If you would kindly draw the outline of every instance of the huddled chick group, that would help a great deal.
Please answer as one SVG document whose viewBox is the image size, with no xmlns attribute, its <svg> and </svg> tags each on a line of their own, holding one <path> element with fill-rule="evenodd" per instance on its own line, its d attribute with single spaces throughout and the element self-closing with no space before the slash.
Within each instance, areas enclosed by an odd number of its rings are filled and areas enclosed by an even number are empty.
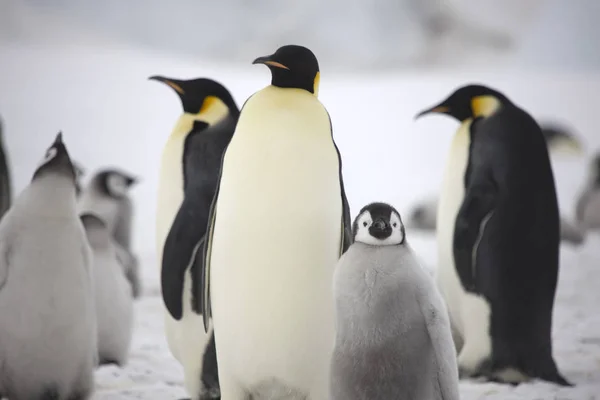
<svg viewBox="0 0 600 400">
<path fill-rule="evenodd" d="M 84 169 L 72 161 L 60 132 L 33 173 L 32 181 L 13 202 L 6 190 L 2 194 L 9 204 L 1 218 L 0 229 L 0 396 L 11 400 L 40 399 L 87 399 L 94 390 L 93 370 L 102 365 L 113 364 L 122 367 L 127 364 L 133 329 L 133 299 L 140 295 L 141 287 L 137 258 L 131 248 L 131 224 L 133 213 L 129 190 L 136 180 L 125 172 L 115 169 L 100 170 L 84 188 L 81 184 Z M 10 186 L 8 163 L 4 162 L 2 175 Z"/>
</svg>

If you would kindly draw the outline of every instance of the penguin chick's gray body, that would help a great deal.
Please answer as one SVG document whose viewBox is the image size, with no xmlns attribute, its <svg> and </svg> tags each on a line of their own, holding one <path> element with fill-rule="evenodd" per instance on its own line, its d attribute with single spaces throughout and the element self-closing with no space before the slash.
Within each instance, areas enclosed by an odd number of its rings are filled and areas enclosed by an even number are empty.
<svg viewBox="0 0 600 400">
<path fill-rule="evenodd" d="M 2 217 L 10 207 L 12 199 L 12 187 L 9 164 L 4 143 L 3 129 L 3 125 L 0 119 L 0 220 Z"/>
<path fill-rule="evenodd" d="M 60 133 L 34 175 L 32 182 L 20 195 L 0 223 L 0 393 L 12 400 L 36 400 L 40 399 L 77 400 L 87 399 L 93 389 L 93 370 L 96 363 L 96 329 L 91 271 L 91 251 L 76 210 L 76 204 L 73 168 Z"/>
<path fill-rule="evenodd" d="M 136 184 L 136 179 L 124 172 L 116 169 L 104 169 L 96 173 L 81 193 L 79 199 L 79 208 L 81 213 L 92 213 L 100 217 L 105 223 L 114 241 L 119 260 L 131 285 L 134 298 L 138 298 L 142 291 L 138 259 L 131 249 L 131 228 L 133 216 L 133 205 L 128 193 L 132 185 Z"/>
<path fill-rule="evenodd" d="M 81 215 L 81 220 L 86 231 L 87 237 L 93 251 L 93 274 L 95 289 L 95 300 L 98 335 L 98 352 L 100 364 L 116 364 L 123 367 L 127 361 L 131 341 L 133 325 L 133 304 L 132 289 L 126 278 L 121 266 L 118 262 L 116 250 L 109 232 L 104 222 L 95 215 L 88 213 Z"/>
<path fill-rule="evenodd" d="M 373 203 L 362 209 L 354 224 L 355 241 L 341 258 L 336 267 L 334 279 L 334 290 L 336 306 L 336 340 L 331 369 L 331 400 L 360 400 L 399 399 L 422 400 L 459 400 L 457 361 L 446 308 L 431 276 L 419 264 L 413 252 L 404 239 L 404 228 L 397 211 L 387 204 Z"/>
</svg>

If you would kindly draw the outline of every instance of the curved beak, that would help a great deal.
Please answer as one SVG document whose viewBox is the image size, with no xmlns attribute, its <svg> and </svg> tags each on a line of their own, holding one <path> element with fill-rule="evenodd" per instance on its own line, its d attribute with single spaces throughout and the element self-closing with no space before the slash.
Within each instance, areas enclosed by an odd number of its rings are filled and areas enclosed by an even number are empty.
<svg viewBox="0 0 600 400">
<path fill-rule="evenodd" d="M 451 112 L 449 107 L 442 104 L 440 104 L 428 109 L 422 111 L 417 114 L 414 118 L 415 120 L 427 114 L 434 113 L 447 113 Z"/>
<path fill-rule="evenodd" d="M 273 59 L 273 55 L 269 55 L 271 56 L 265 56 L 256 58 L 252 63 L 253 64 L 265 64 L 265 65 L 288 70 L 290 68 L 281 63 Z"/>
<path fill-rule="evenodd" d="M 161 76 L 156 75 L 148 78 L 150 80 L 155 80 L 163 83 L 169 86 L 175 90 L 178 94 L 183 95 L 185 94 L 185 91 L 182 86 L 182 81 Z"/>
</svg>

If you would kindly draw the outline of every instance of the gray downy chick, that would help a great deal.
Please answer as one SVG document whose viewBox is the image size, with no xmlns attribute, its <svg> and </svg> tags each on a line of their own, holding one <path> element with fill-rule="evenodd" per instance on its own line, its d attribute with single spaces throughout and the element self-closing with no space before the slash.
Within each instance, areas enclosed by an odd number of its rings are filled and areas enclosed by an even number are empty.
<svg viewBox="0 0 600 400">
<path fill-rule="evenodd" d="M 398 212 L 390 205 L 383 203 L 371 203 L 361 210 L 353 225 L 354 243 L 340 259 L 336 267 L 334 278 L 334 292 L 336 308 L 336 338 L 331 367 L 331 400 L 409 399 L 414 400 L 459 400 L 459 378 L 457 360 L 446 307 L 430 275 L 422 268 L 405 239 L 405 230 Z"/>
<path fill-rule="evenodd" d="M 133 325 L 133 304 L 132 289 L 126 278 L 123 270 L 117 259 L 117 255 L 114 244 L 105 223 L 97 215 L 86 213 L 80 217 L 93 253 L 93 274 L 95 289 L 95 299 L 98 334 L 99 365 L 114 364 L 122 367 L 127 363 L 132 335 Z"/>
<path fill-rule="evenodd" d="M 139 263 L 137 257 L 131 249 L 131 229 L 133 218 L 133 205 L 129 195 L 130 188 L 136 183 L 137 179 L 122 171 L 115 169 L 105 169 L 97 172 L 83 190 L 79 199 L 79 207 L 80 213 L 92 213 L 100 217 L 105 223 L 114 241 L 118 259 L 124 270 L 127 278 L 131 285 L 134 298 L 138 298 L 142 292 L 141 277 L 139 271 Z"/>
<path fill-rule="evenodd" d="M 92 254 L 76 210 L 75 172 L 60 132 L 37 168 L 29 185 L 19 196 L 0 223 L 0 393 L 12 400 L 46 399 L 67 400 L 82 400 L 88 398 L 93 390 L 93 371 L 97 362 L 97 343 L 93 284 L 91 274 Z"/>
</svg>

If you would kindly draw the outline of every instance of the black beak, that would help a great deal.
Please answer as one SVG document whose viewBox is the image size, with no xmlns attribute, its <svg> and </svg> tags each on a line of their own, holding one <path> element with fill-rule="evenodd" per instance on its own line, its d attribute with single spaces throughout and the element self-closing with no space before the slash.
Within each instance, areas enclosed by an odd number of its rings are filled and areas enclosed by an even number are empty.
<svg viewBox="0 0 600 400">
<path fill-rule="evenodd" d="M 442 103 L 443 104 L 440 104 L 422 111 L 415 116 L 414 118 L 415 120 L 427 114 L 434 113 L 442 113 L 446 114 L 450 112 L 450 108 Z"/>
<path fill-rule="evenodd" d="M 165 84 L 169 86 L 173 89 L 180 95 L 184 95 L 185 91 L 183 87 L 183 82 L 179 80 L 156 75 L 148 78 L 149 80 L 153 80 L 164 83 Z"/>
<path fill-rule="evenodd" d="M 252 64 L 264 64 L 270 67 L 273 67 L 288 70 L 290 68 L 274 59 L 274 55 L 269 55 L 271 56 L 265 56 L 256 58 L 253 62 Z"/>
<path fill-rule="evenodd" d="M 369 233 L 374 237 L 378 239 L 384 239 L 390 236 L 392 232 L 392 228 L 390 224 L 386 221 L 380 218 L 373 222 L 369 229 Z"/>
</svg>

